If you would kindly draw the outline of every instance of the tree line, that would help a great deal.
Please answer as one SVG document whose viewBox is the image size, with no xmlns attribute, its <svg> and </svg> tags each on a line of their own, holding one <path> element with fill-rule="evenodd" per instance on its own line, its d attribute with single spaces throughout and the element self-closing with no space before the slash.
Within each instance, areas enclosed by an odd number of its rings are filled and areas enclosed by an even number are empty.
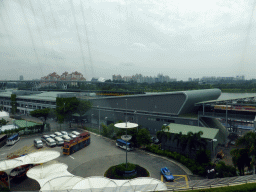
<svg viewBox="0 0 256 192">
<path fill-rule="evenodd" d="M 47 108 L 43 109 L 37 109 L 33 111 L 30 112 L 30 115 L 37 118 L 41 118 L 43 121 L 43 128 L 48 118 L 57 118 L 58 123 L 61 125 L 64 121 L 64 120 L 70 122 L 72 121 L 73 117 L 72 115 L 75 113 L 79 114 L 79 120 L 81 123 L 83 115 L 92 107 L 92 103 L 90 101 L 80 100 L 75 97 L 69 98 L 61 98 L 57 97 L 56 100 L 56 108 L 54 109 Z"/>
<path fill-rule="evenodd" d="M 149 83 L 145 83 L 129 82 L 129 83 L 121 81 L 113 81 L 109 80 L 106 82 L 121 83 L 119 84 L 107 84 L 103 83 L 91 84 L 78 83 L 76 86 L 68 85 L 68 90 L 78 91 L 89 90 L 97 90 L 120 91 L 129 91 L 152 92 L 160 92 L 177 91 L 192 90 L 207 89 L 218 88 L 222 90 L 222 92 L 256 92 L 256 80 L 232 81 L 223 81 L 211 83 L 188 82 L 188 81 L 165 82 Z M 31 89 L 32 87 L 30 84 L 25 87 L 21 84 L 18 89 Z M 62 90 L 62 86 L 49 87 L 54 90 Z M 46 88 L 42 88 L 39 90 L 46 90 L 50 88 L 48 87 Z"/>
</svg>

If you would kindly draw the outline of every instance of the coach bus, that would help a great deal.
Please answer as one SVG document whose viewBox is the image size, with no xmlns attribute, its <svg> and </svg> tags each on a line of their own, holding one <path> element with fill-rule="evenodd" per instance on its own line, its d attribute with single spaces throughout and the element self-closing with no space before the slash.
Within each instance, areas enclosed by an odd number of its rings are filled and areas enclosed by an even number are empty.
<svg viewBox="0 0 256 192">
<path fill-rule="evenodd" d="M 2 134 L 1 136 L 0 134 L 0 147 L 4 146 L 6 143 L 7 139 L 7 135 L 6 134 Z"/>
<path fill-rule="evenodd" d="M 6 145 L 13 145 L 20 140 L 19 134 L 18 133 L 13 135 L 7 139 Z"/>
<path fill-rule="evenodd" d="M 116 146 L 126 150 L 126 141 L 125 141 L 121 139 L 117 139 L 116 142 Z M 128 142 L 127 143 L 127 151 L 130 151 L 134 149 L 132 144 Z"/>
</svg>

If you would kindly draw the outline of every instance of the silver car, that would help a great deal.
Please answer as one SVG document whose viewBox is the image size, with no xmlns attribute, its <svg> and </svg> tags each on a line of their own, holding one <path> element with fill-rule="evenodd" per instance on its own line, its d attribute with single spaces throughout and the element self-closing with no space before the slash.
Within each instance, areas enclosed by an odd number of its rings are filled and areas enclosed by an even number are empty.
<svg viewBox="0 0 256 192">
<path fill-rule="evenodd" d="M 75 139 L 77 136 L 73 134 L 69 133 L 71 134 L 68 134 L 68 135 L 71 139 Z"/>
<path fill-rule="evenodd" d="M 38 148 L 42 148 L 43 147 L 43 143 L 41 139 L 34 139 L 34 145 L 38 150 Z"/>
<path fill-rule="evenodd" d="M 63 135 L 67 135 L 69 134 L 65 131 L 61 131 L 61 134 Z"/>
</svg>

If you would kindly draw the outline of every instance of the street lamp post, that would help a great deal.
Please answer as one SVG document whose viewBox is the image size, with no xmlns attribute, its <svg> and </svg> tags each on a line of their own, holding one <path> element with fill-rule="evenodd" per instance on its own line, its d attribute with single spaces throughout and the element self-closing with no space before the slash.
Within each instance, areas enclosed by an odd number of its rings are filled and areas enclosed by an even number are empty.
<svg viewBox="0 0 256 192">
<path fill-rule="evenodd" d="M 106 120 L 105 124 L 107 125 L 107 118 L 109 117 L 105 117 L 105 122 Z"/>
<path fill-rule="evenodd" d="M 135 110 L 134 112 L 135 122 L 138 124 L 136 117 L 138 117 L 136 115 L 137 111 Z M 138 126 L 137 128 L 137 134 L 138 132 Z"/>
<path fill-rule="evenodd" d="M 91 114 L 91 124 L 93 119 L 94 114 Z"/>
<path fill-rule="evenodd" d="M 27 114 L 27 108 L 28 106 L 26 104 L 26 116 Z M 27 128 L 27 117 L 26 119 L 26 130 Z"/>
<path fill-rule="evenodd" d="M 99 106 L 97 106 L 99 111 L 99 136 L 100 134 L 100 111 Z"/>
<path fill-rule="evenodd" d="M 215 151 L 213 146 L 213 142 L 217 142 L 217 139 L 212 139 L 212 154 L 213 158 L 215 155 Z"/>
</svg>

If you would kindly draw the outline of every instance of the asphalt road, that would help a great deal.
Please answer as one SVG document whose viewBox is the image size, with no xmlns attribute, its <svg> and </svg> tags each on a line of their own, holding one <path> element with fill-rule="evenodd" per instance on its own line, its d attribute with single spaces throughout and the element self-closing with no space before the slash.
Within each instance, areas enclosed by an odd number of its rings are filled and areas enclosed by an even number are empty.
<svg viewBox="0 0 256 192">
<path fill-rule="evenodd" d="M 75 175 L 83 177 L 98 176 L 103 176 L 106 170 L 111 166 L 122 163 L 125 163 L 126 159 L 126 155 L 125 150 L 116 147 L 115 142 L 100 136 L 95 135 L 91 133 L 91 144 L 85 148 L 69 156 L 66 156 L 61 153 L 60 157 L 55 160 L 64 163 L 68 165 L 68 171 Z M 161 180 L 160 169 L 163 167 L 168 167 L 176 177 L 180 179 L 182 175 L 183 180 L 184 182 L 188 178 L 185 171 L 175 164 L 168 160 L 163 158 L 148 154 L 139 150 L 128 152 L 128 162 L 134 163 L 139 165 L 145 168 L 150 172 L 150 176 L 157 179 Z M 26 146 L 30 147 L 30 151 L 37 151 L 37 149 L 32 146 L 34 138 L 40 138 L 41 134 L 37 136 L 32 136 L 22 137 L 20 141 L 13 146 L 5 146 L 0 149 L 0 158 L 5 159 L 6 155 L 13 152 Z M 27 179 L 22 182 L 18 184 L 12 184 L 12 190 L 25 190 L 32 189 L 36 190 L 39 186 L 29 179 Z M 50 148 L 50 149 L 45 146 L 43 150 L 54 150 L 62 152 L 61 147 Z"/>
</svg>

